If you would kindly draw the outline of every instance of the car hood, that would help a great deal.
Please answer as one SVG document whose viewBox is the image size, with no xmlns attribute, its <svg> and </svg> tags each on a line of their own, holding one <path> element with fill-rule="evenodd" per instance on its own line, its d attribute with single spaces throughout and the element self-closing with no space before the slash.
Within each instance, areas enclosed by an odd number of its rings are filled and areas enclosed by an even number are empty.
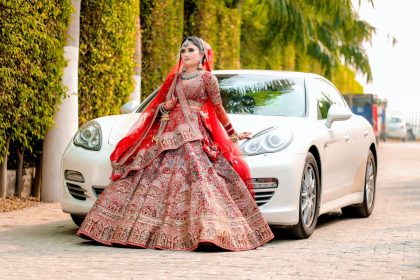
<svg viewBox="0 0 420 280">
<path fill-rule="evenodd" d="M 271 127 L 276 126 L 289 127 L 291 117 L 277 116 L 270 116 L 248 115 L 238 115 L 230 114 L 229 117 L 234 127 L 237 132 L 250 132 L 254 134 Z M 127 114 L 125 115 L 119 115 L 117 119 L 110 130 L 110 134 L 108 140 L 108 144 L 114 145 L 128 133 L 130 129 L 135 123 L 139 118 L 140 114 Z"/>
<path fill-rule="evenodd" d="M 287 120 L 291 117 L 277 116 L 273 116 L 251 115 L 228 115 L 234 127 L 237 132 L 251 132 L 255 134 L 268 128 L 276 126 L 288 126 L 288 122 Z"/>
<path fill-rule="evenodd" d="M 141 114 L 137 113 L 131 113 L 133 114 L 128 114 L 118 115 L 110 131 L 108 142 L 109 144 L 114 145 L 120 141 L 130 130 L 130 129 L 138 120 Z"/>
</svg>

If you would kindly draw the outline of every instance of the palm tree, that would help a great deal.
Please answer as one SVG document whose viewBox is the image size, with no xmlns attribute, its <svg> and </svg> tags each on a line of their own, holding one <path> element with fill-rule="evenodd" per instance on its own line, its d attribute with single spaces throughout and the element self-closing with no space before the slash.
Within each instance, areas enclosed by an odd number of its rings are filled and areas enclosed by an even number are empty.
<svg viewBox="0 0 420 280">
<path fill-rule="evenodd" d="M 336 7 L 339 8 L 331 13 L 326 10 L 318 16 L 312 18 L 311 23 L 314 27 L 315 31 L 310 38 L 306 53 L 321 63 L 327 77 L 331 78 L 333 69 L 337 69 L 339 65 L 343 64 L 351 66 L 365 75 L 368 82 L 372 79 L 372 75 L 367 54 L 363 47 L 363 41 L 370 41 L 372 35 L 375 30 L 372 26 L 365 21 L 359 19 L 353 8 L 351 1 L 325 1 L 329 3 L 341 2 L 341 4 Z"/>
<path fill-rule="evenodd" d="M 319 0 L 245 0 L 243 14 L 242 46 L 241 61 L 245 67 L 252 67 L 276 69 L 283 69 L 285 58 L 289 55 L 294 55 L 283 51 L 288 47 L 294 46 L 297 59 L 302 61 L 307 60 L 306 56 L 320 64 L 325 75 L 330 76 L 334 68 L 344 63 L 365 74 L 369 81 L 371 77 L 371 72 L 367 56 L 362 45 L 364 41 L 369 41 L 375 29 L 366 22 L 359 19 L 353 8 L 351 0 L 333 0 L 329 1 Z M 254 46 L 263 46 L 256 50 Z M 373 6 L 372 0 L 368 0 Z"/>
</svg>

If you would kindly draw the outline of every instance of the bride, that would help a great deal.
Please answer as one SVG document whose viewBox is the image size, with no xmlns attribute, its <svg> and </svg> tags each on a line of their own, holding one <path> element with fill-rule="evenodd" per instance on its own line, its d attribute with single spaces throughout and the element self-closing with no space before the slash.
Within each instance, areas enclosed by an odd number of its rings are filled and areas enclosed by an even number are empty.
<svg viewBox="0 0 420 280">
<path fill-rule="evenodd" d="M 159 91 L 128 135 L 119 142 L 111 156 L 112 172 L 112 181 L 96 201 L 77 233 L 81 237 L 91 239 L 106 245 L 113 245 L 174 250 L 194 250 L 201 244 L 211 244 L 230 251 L 251 250 L 273 239 L 273 234 L 254 201 L 249 169 L 245 161 L 241 158 L 236 141 L 252 137 L 248 132 L 236 133 L 223 107 L 216 77 L 210 72 L 213 59 L 213 54 L 209 45 L 201 39 L 191 35 L 182 41 L 178 63 L 173 67 Z"/>
</svg>

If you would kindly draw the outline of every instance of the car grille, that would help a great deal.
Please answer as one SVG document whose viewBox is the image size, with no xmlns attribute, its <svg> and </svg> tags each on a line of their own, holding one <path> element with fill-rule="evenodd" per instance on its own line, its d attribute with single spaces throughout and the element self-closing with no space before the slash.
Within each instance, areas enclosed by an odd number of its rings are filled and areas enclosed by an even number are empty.
<svg viewBox="0 0 420 280">
<path fill-rule="evenodd" d="M 104 191 L 105 187 L 99 186 L 93 186 L 92 188 L 97 198 L 103 191 Z"/>
<path fill-rule="evenodd" d="M 253 178 L 252 181 L 255 195 L 254 198 L 258 206 L 261 206 L 267 203 L 271 198 L 274 194 L 278 186 L 278 180 L 275 178 Z"/>
<path fill-rule="evenodd" d="M 255 195 L 254 198 L 258 206 L 262 206 L 268 202 L 274 194 L 278 186 L 278 180 L 275 178 L 253 178 L 252 181 Z M 67 182 L 66 184 L 70 194 L 75 198 L 79 200 L 85 200 L 90 196 L 86 195 L 87 191 L 78 185 L 69 183 Z M 92 188 L 97 198 L 102 192 L 106 187 L 101 186 L 93 186 Z"/>
<path fill-rule="evenodd" d="M 66 185 L 70 194 L 75 198 L 79 200 L 86 200 L 87 197 L 89 197 L 86 193 L 87 191 L 83 189 L 83 188 L 78 185 L 72 184 L 67 182 Z"/>
</svg>

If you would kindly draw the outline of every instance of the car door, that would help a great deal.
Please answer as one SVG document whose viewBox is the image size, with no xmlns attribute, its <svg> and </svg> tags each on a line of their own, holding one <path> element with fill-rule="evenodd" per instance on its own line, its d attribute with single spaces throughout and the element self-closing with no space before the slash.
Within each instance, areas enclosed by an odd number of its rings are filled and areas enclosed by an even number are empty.
<svg viewBox="0 0 420 280">
<path fill-rule="evenodd" d="M 333 104 L 346 107 L 346 103 L 338 91 L 327 81 L 321 78 L 313 79 L 313 87 L 315 92 L 318 109 L 318 120 L 320 127 L 323 131 L 323 145 L 322 172 L 322 203 L 328 202 L 347 194 L 352 184 L 352 175 L 354 166 L 350 161 L 352 151 L 351 146 L 352 140 L 351 123 L 351 119 L 347 120 L 333 122 L 329 129 L 325 124 L 330 106 Z"/>
<path fill-rule="evenodd" d="M 363 190 L 366 165 L 369 147 L 371 142 L 370 141 L 374 135 L 371 125 L 363 116 L 354 115 L 349 123 L 349 131 L 351 136 L 349 143 L 350 151 L 348 161 L 349 168 L 349 172 L 351 184 L 347 189 L 347 193 L 362 192 Z"/>
</svg>

